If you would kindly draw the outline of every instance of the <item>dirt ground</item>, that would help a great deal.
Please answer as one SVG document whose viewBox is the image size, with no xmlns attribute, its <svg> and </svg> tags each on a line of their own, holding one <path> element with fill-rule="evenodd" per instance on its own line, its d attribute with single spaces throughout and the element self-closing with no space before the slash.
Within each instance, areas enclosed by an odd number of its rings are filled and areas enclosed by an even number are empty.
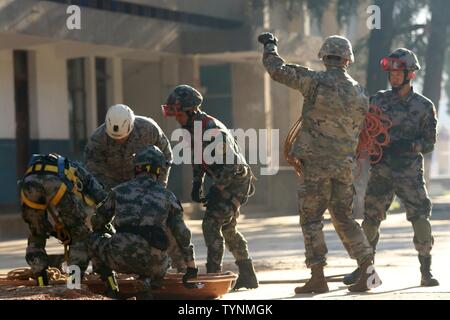
<svg viewBox="0 0 450 320">
<path fill-rule="evenodd" d="M 382 225 L 381 236 L 376 259 L 376 268 L 383 282 L 381 286 L 368 293 L 360 294 L 351 294 L 342 282 L 330 282 L 330 293 L 315 295 L 294 295 L 294 289 L 298 284 L 293 283 L 277 284 L 262 284 L 257 290 L 244 290 L 229 293 L 223 296 L 223 300 L 234 299 L 240 300 L 255 299 L 377 299 L 450 299 L 450 279 L 447 275 L 450 262 L 450 219 L 439 217 L 432 221 L 435 244 L 433 251 L 433 273 L 440 282 L 440 286 L 432 288 L 423 288 L 419 286 L 420 280 L 419 264 L 412 240 L 413 235 L 411 224 L 407 222 L 404 214 L 391 214 Z M 250 251 L 260 280 L 296 280 L 309 278 L 309 270 L 304 267 L 304 247 L 297 216 L 290 215 L 267 218 L 261 217 L 240 217 L 239 228 L 248 240 Z M 0 286 L 0 299 L 106 299 L 100 296 L 84 291 L 65 292 L 64 288 L 54 287 L 45 289 L 20 287 L 16 289 Z M 329 251 L 326 275 L 335 275 L 351 272 L 357 263 L 349 258 L 329 221 L 325 221 L 324 231 Z M 26 239 L 0 242 L 0 273 L 5 273 L 13 268 L 26 266 L 24 259 Z M 201 220 L 188 220 L 188 224 L 193 232 L 193 241 L 196 251 L 197 262 L 201 273 L 205 273 L 206 250 L 201 232 Z M 224 270 L 238 271 L 231 254 L 226 252 L 224 260 Z M 61 253 L 62 249 L 56 241 L 50 241 L 48 253 Z"/>
</svg>

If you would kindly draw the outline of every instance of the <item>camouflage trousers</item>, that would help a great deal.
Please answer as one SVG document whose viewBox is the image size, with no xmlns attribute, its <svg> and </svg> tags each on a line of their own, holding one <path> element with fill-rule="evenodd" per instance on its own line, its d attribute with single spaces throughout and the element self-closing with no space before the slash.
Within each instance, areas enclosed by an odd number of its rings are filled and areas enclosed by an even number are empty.
<svg viewBox="0 0 450 320">
<path fill-rule="evenodd" d="M 54 232 L 54 226 L 55 222 L 50 223 L 51 214 L 47 211 L 51 210 L 70 235 L 71 241 L 69 248 L 68 265 L 77 265 L 80 269 L 84 273 L 89 263 L 88 247 L 90 232 L 85 221 L 86 213 L 86 209 L 73 194 L 67 192 L 62 198 L 56 207 L 51 206 L 45 210 L 31 208 L 25 205 L 22 206 L 22 218 L 28 224 L 29 232 L 25 259 L 30 266 L 33 273 L 39 273 L 51 264 L 45 249 L 48 234 Z M 29 200 L 37 203 L 42 203 L 58 189 L 61 183 L 59 179 L 54 176 L 38 175 L 32 175 L 27 177 L 22 187 L 22 191 Z"/>
<path fill-rule="evenodd" d="M 185 273 L 187 268 L 186 261 L 185 263 L 184 256 L 178 245 L 175 238 L 169 229 L 167 235 L 168 241 L 168 246 L 169 244 L 167 251 L 170 261 L 170 266 L 174 269 L 176 269 L 178 273 Z"/>
<path fill-rule="evenodd" d="M 138 235 L 127 233 L 116 233 L 112 235 L 106 233 L 102 234 L 95 233 L 91 238 L 90 245 L 90 251 L 94 272 L 100 273 L 100 270 L 113 270 L 119 273 L 130 274 L 136 274 L 143 278 L 151 278 L 153 284 L 160 282 L 164 277 L 169 267 L 169 260 L 166 252 L 150 246 L 146 240 Z"/>
<path fill-rule="evenodd" d="M 386 219 L 386 213 L 393 201 L 395 195 L 400 199 L 406 210 L 406 219 L 411 222 L 414 230 L 414 236 L 413 241 L 416 249 L 421 256 L 429 256 L 434 242 L 432 235 L 429 219 L 431 215 L 431 203 L 426 188 L 423 173 L 423 160 L 421 157 L 410 165 L 399 166 L 393 171 L 387 164 L 381 163 L 371 168 L 365 198 L 365 205 L 364 220 L 362 226 L 371 245 L 375 248 L 379 238 L 379 228 L 382 221 Z"/>
<path fill-rule="evenodd" d="M 354 190 L 353 184 L 352 165 L 347 163 L 338 163 L 308 160 L 302 160 L 302 172 L 301 185 L 298 191 L 298 204 L 300 216 L 300 224 L 304 235 L 306 263 L 308 269 L 315 265 L 326 266 L 326 255 L 328 251 L 325 241 L 323 230 L 323 216 L 326 209 L 328 209 L 335 229 L 351 258 L 357 260 L 359 264 L 373 257 L 373 251 L 363 231 L 352 215 L 352 209 Z"/>
<path fill-rule="evenodd" d="M 217 271 L 218 273 L 221 269 L 224 250 L 224 245 L 226 245 L 227 249 L 232 253 L 236 261 L 239 261 L 249 259 L 249 255 L 247 242 L 242 234 L 237 229 L 237 219 L 239 215 L 239 208 L 236 209 L 231 202 L 232 201 L 224 200 L 213 204 L 208 204 L 202 223 L 203 234 L 207 248 L 207 267 Z"/>
</svg>

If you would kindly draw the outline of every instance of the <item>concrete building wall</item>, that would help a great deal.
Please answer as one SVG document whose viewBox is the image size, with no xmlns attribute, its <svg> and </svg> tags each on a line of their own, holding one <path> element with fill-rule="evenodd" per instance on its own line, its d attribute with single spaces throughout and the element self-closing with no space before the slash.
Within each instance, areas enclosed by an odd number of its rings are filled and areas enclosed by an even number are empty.
<svg viewBox="0 0 450 320">
<path fill-rule="evenodd" d="M 3 186 L 8 186 L 1 188 L 0 197 L 0 203 L 11 203 L 12 199 L 16 197 L 16 191 L 14 187 L 16 183 L 16 154 L 15 131 L 15 112 L 14 89 L 13 50 L 0 50 L 0 123 L 0 155 L 0 180 Z"/>
<path fill-rule="evenodd" d="M 0 139 L 11 139 L 15 138 L 15 115 L 14 111 L 15 107 L 14 96 L 14 81 L 13 58 L 13 54 L 12 50 L 0 50 L 0 111 L 1 115 L 0 120 Z"/>
<path fill-rule="evenodd" d="M 192 0 L 188 1 L 184 0 L 126 0 L 129 2 L 145 5 L 154 6 L 167 9 L 178 10 L 198 14 L 209 15 L 217 17 L 229 18 L 232 17 L 236 19 L 242 18 L 245 14 L 244 10 L 246 7 L 246 1 L 240 0 L 229 0 L 225 1 L 221 0 Z"/>
</svg>

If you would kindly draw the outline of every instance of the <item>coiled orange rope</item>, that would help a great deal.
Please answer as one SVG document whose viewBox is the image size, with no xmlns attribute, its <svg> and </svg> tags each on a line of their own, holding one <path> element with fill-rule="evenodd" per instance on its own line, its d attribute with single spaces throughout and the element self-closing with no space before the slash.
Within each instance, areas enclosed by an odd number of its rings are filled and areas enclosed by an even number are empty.
<svg viewBox="0 0 450 320">
<path fill-rule="evenodd" d="M 300 129 L 302 121 L 302 118 L 300 117 L 289 130 L 284 146 L 284 156 L 287 161 L 289 165 L 293 166 L 297 175 L 301 177 L 301 164 L 299 159 L 291 154 L 290 152 L 293 144 L 298 133 Z"/>
<path fill-rule="evenodd" d="M 384 115 L 381 109 L 376 105 L 369 105 L 369 111 L 366 116 L 364 127 L 360 134 L 357 149 L 357 159 L 369 159 L 371 164 L 376 164 L 382 159 L 383 153 L 382 147 L 388 145 L 390 141 L 388 130 L 392 127 L 392 123 L 388 116 Z"/>
</svg>

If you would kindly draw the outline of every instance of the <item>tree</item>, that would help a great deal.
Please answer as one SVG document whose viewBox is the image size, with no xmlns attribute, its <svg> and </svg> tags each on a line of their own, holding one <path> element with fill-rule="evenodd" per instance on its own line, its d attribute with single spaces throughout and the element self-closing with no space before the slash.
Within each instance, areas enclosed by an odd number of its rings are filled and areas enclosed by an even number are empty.
<svg viewBox="0 0 450 320">
<path fill-rule="evenodd" d="M 446 53 L 448 46 L 448 31 L 450 23 L 448 17 L 448 12 L 450 12 L 450 2 L 447 0 L 430 0 L 430 9 L 432 17 L 429 26 L 428 44 L 426 52 L 425 65 L 425 73 L 423 91 L 424 95 L 433 101 L 438 112 L 439 109 L 439 104 L 441 96 L 441 87 L 445 63 Z M 429 178 L 431 163 L 431 154 L 427 154 L 425 160 L 425 174 L 427 182 L 429 182 Z"/>
</svg>

